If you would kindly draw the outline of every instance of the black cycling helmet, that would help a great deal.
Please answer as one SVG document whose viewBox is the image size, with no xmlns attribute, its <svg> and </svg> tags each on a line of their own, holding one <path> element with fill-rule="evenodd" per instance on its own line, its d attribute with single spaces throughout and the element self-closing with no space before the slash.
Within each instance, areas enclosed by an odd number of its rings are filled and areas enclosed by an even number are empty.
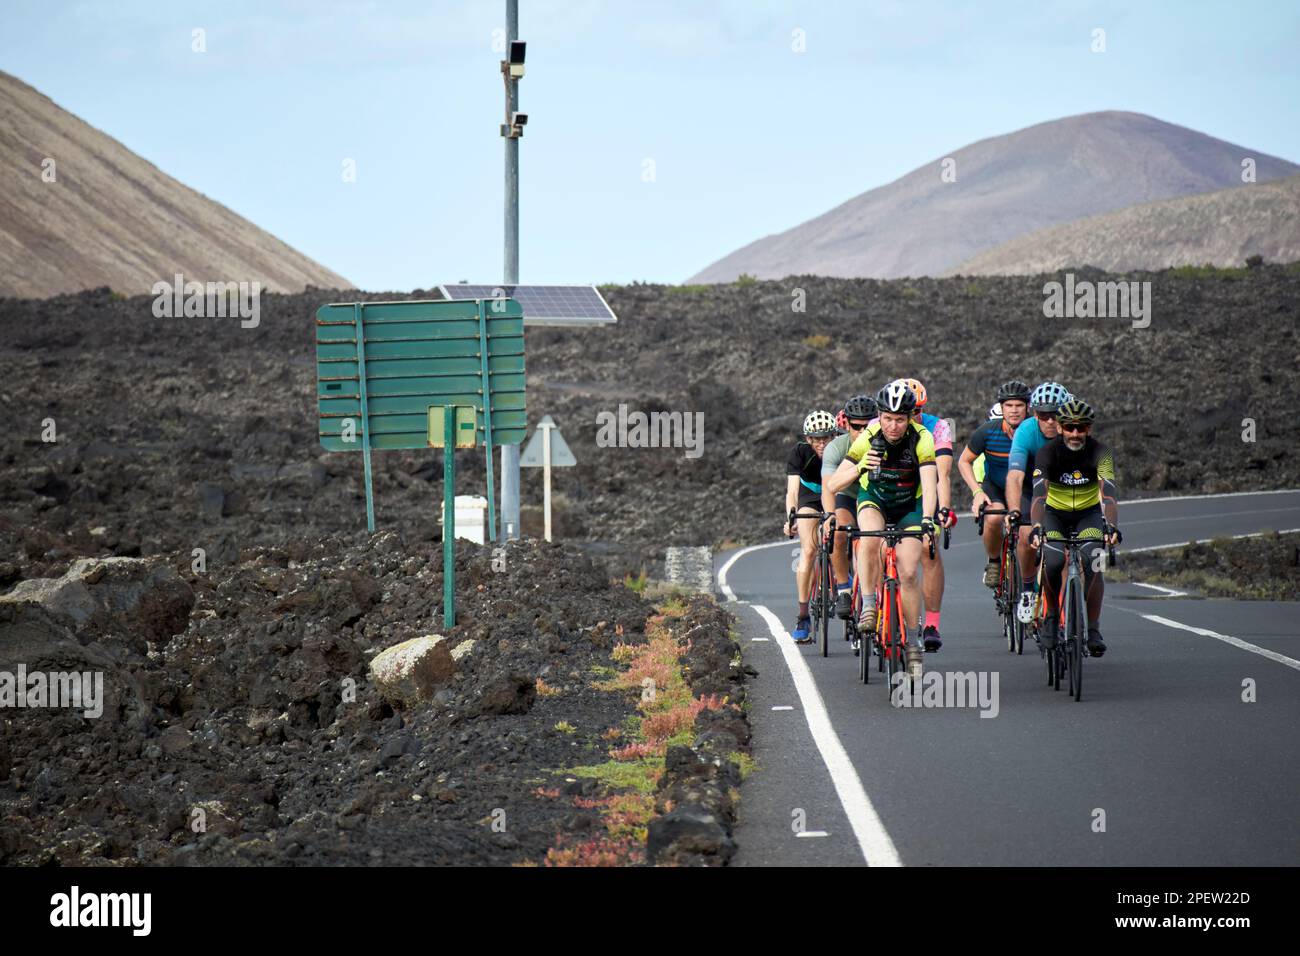
<svg viewBox="0 0 1300 956">
<path fill-rule="evenodd" d="M 917 404 L 917 395 L 903 381 L 899 380 L 890 383 L 882 388 L 875 397 L 879 412 L 890 412 L 910 414 L 915 408 Z"/>
<path fill-rule="evenodd" d="M 1012 380 L 1002 384 L 998 389 L 996 397 L 997 402 L 1008 400 L 1019 400 L 1028 403 L 1032 389 L 1027 383 L 1017 380 Z"/>
<path fill-rule="evenodd" d="M 847 418 L 857 420 L 869 420 L 876 417 L 878 409 L 875 400 L 866 395 L 856 395 L 845 402 L 844 411 Z"/>
<path fill-rule="evenodd" d="M 1089 404 L 1079 398 L 1072 398 L 1060 406 L 1057 415 L 1057 420 L 1060 425 L 1073 424 L 1091 425 L 1095 420 L 1095 411 Z"/>
</svg>

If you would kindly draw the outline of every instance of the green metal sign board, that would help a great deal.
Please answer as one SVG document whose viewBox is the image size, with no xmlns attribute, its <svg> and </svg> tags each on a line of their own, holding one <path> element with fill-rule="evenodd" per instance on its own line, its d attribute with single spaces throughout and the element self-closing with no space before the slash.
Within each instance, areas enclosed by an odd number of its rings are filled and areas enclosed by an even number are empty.
<svg viewBox="0 0 1300 956">
<path fill-rule="evenodd" d="M 479 444 L 520 444 L 526 437 L 523 310 L 513 299 L 482 300 L 377 302 L 325 305 L 316 312 L 317 386 L 320 443 L 329 451 L 428 448 L 430 406 L 469 405 L 476 407 Z"/>
</svg>

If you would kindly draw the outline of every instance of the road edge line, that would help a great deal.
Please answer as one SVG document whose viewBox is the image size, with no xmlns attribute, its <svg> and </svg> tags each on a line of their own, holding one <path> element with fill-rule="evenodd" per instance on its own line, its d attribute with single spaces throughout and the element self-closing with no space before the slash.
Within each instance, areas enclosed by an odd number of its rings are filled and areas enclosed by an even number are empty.
<svg viewBox="0 0 1300 956">
<path fill-rule="evenodd" d="M 763 618 L 781 650 L 803 707 L 808 726 L 867 865 L 872 866 L 904 866 L 895 846 L 864 789 L 857 772 L 842 745 L 831 723 L 824 703 L 805 661 L 773 612 L 761 605 L 749 605 Z"/>
<path fill-rule="evenodd" d="M 789 539 L 785 541 L 780 541 L 766 544 L 749 546 L 742 548 L 731 555 L 718 570 L 717 577 L 719 588 L 728 601 L 734 602 L 738 599 L 726 582 L 726 576 L 731 567 L 739 558 L 755 551 L 787 545 L 793 547 L 799 547 L 798 539 Z"/>
</svg>

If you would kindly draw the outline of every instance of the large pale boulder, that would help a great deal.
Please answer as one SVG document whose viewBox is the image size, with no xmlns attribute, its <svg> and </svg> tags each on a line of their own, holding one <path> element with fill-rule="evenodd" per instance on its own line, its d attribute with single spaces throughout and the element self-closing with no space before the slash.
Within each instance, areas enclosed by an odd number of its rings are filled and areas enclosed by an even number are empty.
<svg viewBox="0 0 1300 956">
<path fill-rule="evenodd" d="M 456 671 L 456 664 L 442 635 L 428 635 L 400 643 L 379 653 L 370 663 L 370 677 L 384 698 L 392 702 L 411 706 L 430 701 L 438 688 L 448 682 Z"/>
</svg>

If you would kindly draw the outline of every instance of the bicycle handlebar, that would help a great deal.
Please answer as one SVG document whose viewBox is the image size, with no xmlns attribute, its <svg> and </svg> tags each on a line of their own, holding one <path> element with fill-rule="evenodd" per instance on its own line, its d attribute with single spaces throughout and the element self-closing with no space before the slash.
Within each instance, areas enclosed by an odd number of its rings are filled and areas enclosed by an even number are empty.
<svg viewBox="0 0 1300 956">
<path fill-rule="evenodd" d="M 924 530 L 906 530 L 887 525 L 885 529 L 878 531 L 868 531 L 850 530 L 849 534 L 851 539 L 870 537 L 889 539 L 895 539 L 891 543 L 896 545 L 897 541 L 906 538 L 915 538 L 919 540 L 928 536 Z M 935 554 L 934 534 L 929 534 L 929 555 L 932 559 Z"/>
</svg>

